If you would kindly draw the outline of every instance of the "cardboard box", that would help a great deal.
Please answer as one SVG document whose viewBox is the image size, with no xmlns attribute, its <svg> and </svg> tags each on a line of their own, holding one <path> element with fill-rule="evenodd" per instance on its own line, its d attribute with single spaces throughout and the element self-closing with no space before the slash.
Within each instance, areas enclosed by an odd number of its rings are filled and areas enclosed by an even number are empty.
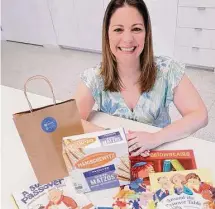
<svg viewBox="0 0 215 209">
<path fill-rule="evenodd" d="M 128 147 L 126 136 L 123 128 L 119 128 L 117 129 L 107 130 L 100 132 L 89 133 L 85 134 L 68 137 L 63 137 L 64 158 L 71 177 L 75 187 L 78 192 L 88 192 L 95 191 L 112 188 L 120 186 L 130 184 L 130 165 Z"/>
</svg>

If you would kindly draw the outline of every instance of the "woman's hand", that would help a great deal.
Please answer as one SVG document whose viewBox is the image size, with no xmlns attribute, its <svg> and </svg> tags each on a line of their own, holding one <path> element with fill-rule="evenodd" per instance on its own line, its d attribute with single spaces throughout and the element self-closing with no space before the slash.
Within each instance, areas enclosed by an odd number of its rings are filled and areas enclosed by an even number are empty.
<svg viewBox="0 0 215 209">
<path fill-rule="evenodd" d="M 131 156 L 136 156 L 140 155 L 144 157 L 146 157 L 148 156 L 151 149 L 155 148 L 161 144 L 159 140 L 155 138 L 155 134 L 142 131 L 140 132 L 132 131 L 128 131 L 127 137 L 129 149 L 129 151 L 131 154 Z"/>
</svg>

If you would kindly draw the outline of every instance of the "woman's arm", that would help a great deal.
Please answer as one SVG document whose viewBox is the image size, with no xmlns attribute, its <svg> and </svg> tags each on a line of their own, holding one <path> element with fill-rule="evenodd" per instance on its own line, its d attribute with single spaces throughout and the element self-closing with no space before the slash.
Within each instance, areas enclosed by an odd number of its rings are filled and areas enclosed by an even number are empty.
<svg viewBox="0 0 215 209">
<path fill-rule="evenodd" d="M 207 125 L 208 121 L 208 117 L 207 110 L 201 98 L 195 88 L 190 81 L 186 75 L 184 75 L 181 81 L 178 86 L 174 90 L 174 103 L 177 108 L 183 117 L 182 119 L 176 121 L 164 128 L 157 132 L 153 133 L 144 132 L 142 131 L 138 132 L 134 132 L 130 131 L 127 135 L 129 147 L 129 151 L 131 152 L 133 156 L 141 155 L 145 157 L 144 151 L 149 150 L 155 148 L 164 143 L 174 141 L 186 137 L 195 132 L 199 129 Z"/>
<path fill-rule="evenodd" d="M 87 133 L 99 131 L 102 131 L 106 129 L 102 127 L 100 127 L 94 124 L 82 119 L 82 125 L 84 129 L 84 132 Z"/>
<path fill-rule="evenodd" d="M 156 133 L 155 134 L 155 139 L 161 144 L 172 141 L 180 139 L 188 136 L 200 129 L 206 126 L 208 122 L 208 115 L 207 110 L 200 96 L 195 88 L 192 84 L 189 79 L 185 74 L 178 86 L 174 89 L 174 103 L 177 108 L 183 117 L 181 119 L 174 122 Z"/>
<path fill-rule="evenodd" d="M 85 133 L 91 132 L 104 130 L 104 128 L 98 126 L 91 123 L 87 121 L 87 119 L 89 116 L 95 103 L 95 101 L 89 88 L 81 81 L 79 84 L 76 92 L 74 98 L 76 101 L 77 106 L 82 120 L 82 123 L 84 130 Z"/>
</svg>

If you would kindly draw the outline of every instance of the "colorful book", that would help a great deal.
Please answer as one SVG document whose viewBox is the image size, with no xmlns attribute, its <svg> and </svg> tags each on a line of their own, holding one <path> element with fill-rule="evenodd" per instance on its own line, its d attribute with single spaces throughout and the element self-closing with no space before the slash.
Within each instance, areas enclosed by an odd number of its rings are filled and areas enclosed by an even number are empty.
<svg viewBox="0 0 215 209">
<path fill-rule="evenodd" d="M 213 196 L 214 189 L 212 182 L 212 176 L 211 172 L 207 169 L 197 169 L 195 170 L 188 170 L 167 172 L 153 173 L 150 174 L 150 179 L 151 189 L 154 194 L 153 199 L 157 209 L 192 209 L 215 209 L 215 200 Z"/>
<path fill-rule="evenodd" d="M 123 208 L 124 209 L 155 209 L 155 204 L 153 200 L 153 194 L 151 191 L 149 186 L 145 185 L 142 179 L 136 179 L 136 180 L 132 182 L 128 185 L 120 187 L 118 193 L 113 197 L 113 201 L 112 205 L 113 209 Z"/>
<path fill-rule="evenodd" d="M 18 192 L 14 192 L 12 195 L 15 204 L 18 209 L 90 209 L 95 208 L 88 198 L 83 194 L 81 194 L 77 193 L 72 184 L 70 178 L 67 177 L 67 178 L 55 180 L 47 184 L 41 185 L 37 183 L 31 185 L 26 189 L 24 189 Z"/>
<path fill-rule="evenodd" d="M 134 180 L 138 178 L 144 179 L 144 183 L 148 185 L 150 184 L 149 179 L 149 175 L 150 173 L 175 171 L 186 170 L 196 169 L 196 164 L 194 154 L 192 150 L 164 150 L 162 151 L 151 151 L 149 157 L 143 157 L 139 156 L 130 158 L 131 162 L 131 180 Z"/>
<path fill-rule="evenodd" d="M 142 209 L 155 209 L 155 205 L 153 199 L 153 193 L 151 192 L 149 187 L 143 184 L 144 183 L 139 180 L 134 182 L 132 182 L 128 185 L 119 187 L 120 188 L 114 188 L 114 192 L 113 193 L 113 189 L 107 189 L 108 193 L 104 194 L 99 194 L 101 193 L 99 191 L 95 192 L 98 194 L 100 200 L 104 200 L 104 202 L 100 201 L 99 200 L 100 204 L 97 204 L 97 208 L 100 209 Z"/>
<path fill-rule="evenodd" d="M 120 187 L 116 193 L 110 197 L 110 203 L 104 206 L 111 207 L 115 209 L 122 208 L 126 209 L 133 208 L 156 209 L 156 203 L 153 198 L 155 193 L 150 189 L 150 185 L 149 176 L 151 173 L 162 172 L 168 172 L 177 170 L 181 170 L 196 169 L 196 164 L 194 154 L 192 150 L 169 150 L 167 151 L 151 151 L 150 156 L 145 158 L 140 156 L 136 157 L 130 157 L 131 163 L 131 174 L 132 180 L 130 184 Z"/>
</svg>

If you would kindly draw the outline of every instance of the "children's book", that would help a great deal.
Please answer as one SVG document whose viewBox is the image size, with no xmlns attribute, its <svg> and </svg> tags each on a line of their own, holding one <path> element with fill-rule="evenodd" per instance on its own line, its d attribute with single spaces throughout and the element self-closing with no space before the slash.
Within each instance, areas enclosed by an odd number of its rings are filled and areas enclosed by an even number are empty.
<svg viewBox="0 0 215 209">
<path fill-rule="evenodd" d="M 123 208 L 124 209 L 155 209 L 155 204 L 153 200 L 153 194 L 151 190 L 150 191 L 150 187 L 144 184 L 143 179 L 135 179 L 137 180 L 131 182 L 129 185 L 123 186 L 120 187 L 118 193 L 113 197 L 113 201 L 112 205 L 113 209 Z"/>
<path fill-rule="evenodd" d="M 178 171 L 154 173 L 150 173 L 150 179 L 151 189 L 154 194 L 153 199 L 157 209 L 215 209 L 215 200 L 213 196 L 214 188 L 212 182 L 212 175 L 208 169 L 197 169 L 195 170 L 190 170 Z"/>
<path fill-rule="evenodd" d="M 115 209 L 155 209 L 155 204 L 153 200 L 153 194 L 150 190 L 149 186 L 145 185 L 142 179 L 136 179 L 136 180 L 127 185 L 122 186 L 117 188 L 114 188 L 106 190 L 108 192 L 106 193 L 102 193 L 101 195 L 100 191 L 94 192 L 98 194 L 97 196 L 99 196 L 101 201 L 98 202 L 97 207 L 102 209 L 106 209 L 110 208 Z"/>
<path fill-rule="evenodd" d="M 149 177 L 150 173 L 163 172 L 168 172 L 178 170 L 196 169 L 196 164 L 193 152 L 192 150 L 171 150 L 167 151 L 151 151 L 150 156 L 145 158 L 146 157 L 130 157 L 131 163 L 131 172 L 132 180 L 130 184 L 119 187 L 117 192 L 116 190 L 114 194 L 111 191 L 111 196 L 109 196 L 109 200 L 108 204 L 100 205 L 101 206 L 112 207 L 113 209 L 117 209 L 121 208 L 126 209 L 132 208 L 133 209 L 156 209 L 156 203 L 153 198 L 155 193 L 150 189 L 150 184 Z"/>
<path fill-rule="evenodd" d="M 143 179 L 144 179 L 144 184 L 150 184 L 149 179 L 149 175 L 150 173 L 175 171 L 186 170 L 196 169 L 196 164 L 194 154 L 192 150 L 164 150 L 160 151 L 151 151 L 149 156 L 147 157 L 143 157 L 139 156 L 130 158 L 131 162 L 131 180 L 134 180 L 138 178 Z"/>
<path fill-rule="evenodd" d="M 41 185 L 38 183 L 34 183 L 36 184 L 29 185 L 29 187 L 18 192 L 13 192 L 12 197 L 16 206 L 16 208 L 21 209 L 90 209 L 95 208 L 91 202 L 89 200 L 84 194 L 78 194 L 74 188 L 71 182 L 70 178 L 66 177 L 67 178 L 55 180 L 47 184 Z"/>
</svg>

